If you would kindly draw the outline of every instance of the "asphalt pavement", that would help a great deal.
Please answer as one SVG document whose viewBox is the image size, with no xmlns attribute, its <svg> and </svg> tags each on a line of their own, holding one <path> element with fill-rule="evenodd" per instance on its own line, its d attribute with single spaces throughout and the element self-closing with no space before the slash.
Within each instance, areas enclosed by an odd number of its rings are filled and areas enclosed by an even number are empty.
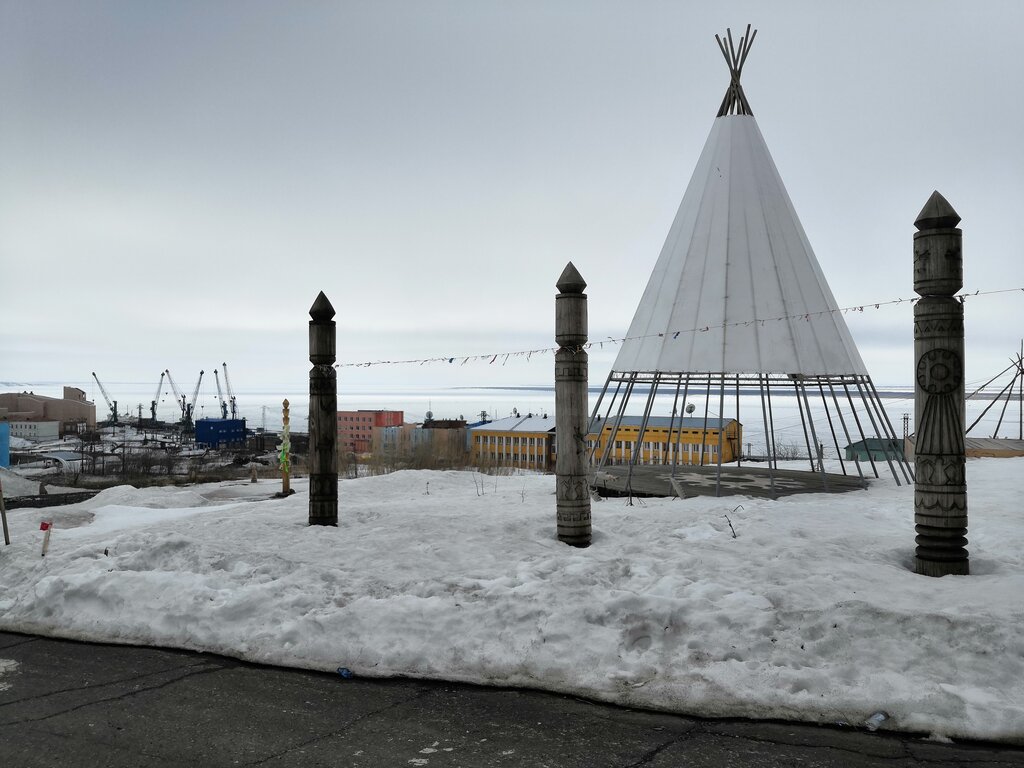
<svg viewBox="0 0 1024 768">
<path fill-rule="evenodd" d="M 949 744 L 880 732 L 744 720 L 706 720 L 619 708 L 554 694 L 405 679 L 373 680 L 254 665 L 208 654 L 161 649 L 81 643 L 0 632 L 0 764 L 6 768 L 45 766 L 188 766 L 194 768 L 253 766 L 315 768 L 319 766 L 470 767 L 627 768 L 631 766 L 703 768 L 770 768 L 949 767 L 989 768 L 1024 765 L 1024 749 L 992 744 Z"/>
</svg>

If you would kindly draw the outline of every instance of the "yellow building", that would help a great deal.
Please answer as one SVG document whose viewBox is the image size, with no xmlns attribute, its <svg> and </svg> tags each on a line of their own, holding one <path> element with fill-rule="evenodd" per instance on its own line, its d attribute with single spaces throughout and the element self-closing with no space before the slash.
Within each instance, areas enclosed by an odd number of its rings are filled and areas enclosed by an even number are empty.
<svg viewBox="0 0 1024 768">
<path fill-rule="evenodd" d="M 554 416 L 529 414 L 501 419 L 471 428 L 471 452 L 477 465 L 488 466 L 507 466 L 543 471 L 554 470 L 555 421 Z"/>
<path fill-rule="evenodd" d="M 650 417 L 645 429 L 641 435 L 642 418 L 638 416 L 623 416 L 616 431 L 616 417 L 593 421 L 587 439 L 588 454 L 592 466 L 600 465 L 614 433 L 614 441 L 605 464 L 627 464 L 637 452 L 637 464 L 653 465 L 666 464 L 694 464 L 715 465 L 719 464 L 719 450 L 721 445 L 721 463 L 735 462 L 740 456 L 742 443 L 742 425 L 734 419 L 725 420 L 688 417 L 681 418 L 661 417 Z"/>
</svg>

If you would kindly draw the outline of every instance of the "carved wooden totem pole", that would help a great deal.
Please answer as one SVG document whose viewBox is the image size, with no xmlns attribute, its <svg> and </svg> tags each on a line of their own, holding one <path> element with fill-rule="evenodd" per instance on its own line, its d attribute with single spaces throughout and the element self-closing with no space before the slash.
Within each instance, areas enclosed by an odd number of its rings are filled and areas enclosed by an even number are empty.
<svg viewBox="0 0 1024 768">
<path fill-rule="evenodd" d="M 591 542 L 591 505 L 589 489 L 586 445 L 588 392 L 588 355 L 584 349 L 588 332 L 586 283 L 570 261 L 555 285 L 559 291 L 555 304 L 555 338 L 559 346 L 555 362 L 556 457 L 556 479 L 557 533 L 559 540 L 574 546 L 587 547 Z"/>
<path fill-rule="evenodd" d="M 282 478 L 282 488 L 279 494 L 281 496 L 287 496 L 294 492 L 290 489 L 290 460 L 291 456 L 290 435 L 290 405 L 288 399 L 284 399 L 282 405 L 282 428 L 281 441 L 278 445 L 279 455 L 279 462 Z"/>
<path fill-rule="evenodd" d="M 321 290 L 310 310 L 309 335 L 309 358 L 312 365 L 309 376 L 309 456 L 310 466 L 309 489 L 309 525 L 337 525 L 338 511 L 337 395 L 337 379 L 334 364 L 336 357 L 336 325 L 333 319 L 336 311 Z"/>
<path fill-rule="evenodd" d="M 970 572 L 966 537 L 968 521 L 965 464 L 965 398 L 963 368 L 964 352 L 964 305 L 954 297 L 963 285 L 960 216 L 937 191 L 932 194 L 915 222 L 918 231 L 914 235 L 914 290 L 922 297 L 914 306 L 916 439 L 915 446 L 915 511 L 916 543 L 915 572 L 928 576 L 966 575 Z"/>
</svg>

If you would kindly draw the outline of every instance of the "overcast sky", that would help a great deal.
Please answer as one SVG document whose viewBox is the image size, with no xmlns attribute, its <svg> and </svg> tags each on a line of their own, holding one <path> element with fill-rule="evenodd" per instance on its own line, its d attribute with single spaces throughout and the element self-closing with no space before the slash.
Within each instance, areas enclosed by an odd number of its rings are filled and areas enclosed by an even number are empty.
<svg viewBox="0 0 1024 768">
<path fill-rule="evenodd" d="M 184 382 L 226 360 L 237 390 L 306 381 L 308 308 L 322 289 L 337 308 L 339 362 L 489 354 L 553 346 L 554 281 L 570 259 L 588 282 L 592 340 L 624 336 L 729 82 L 713 35 L 752 23 L 759 31 L 742 78 L 752 109 L 839 305 L 868 305 L 846 321 L 877 384 L 912 383 L 911 305 L 874 309 L 873 302 L 912 297 L 912 222 L 934 188 L 942 192 L 964 219 L 965 291 L 1024 288 L 1024 105 L 1024 62 L 1016 35 L 1024 25 L 1024 2 L 605 2 L 599 0 L 355 2 L 0 0 L 0 381 L 85 380 L 94 370 L 106 381 L 154 381 L 168 366 Z M 983 381 L 1007 365 L 1024 332 L 1024 291 L 967 299 L 967 379 Z M 552 358 L 545 354 L 499 366 L 483 363 L 341 368 L 341 382 L 488 385 L 551 382 Z M 604 381 L 616 349 L 610 344 L 591 353 L 591 383 Z"/>
</svg>

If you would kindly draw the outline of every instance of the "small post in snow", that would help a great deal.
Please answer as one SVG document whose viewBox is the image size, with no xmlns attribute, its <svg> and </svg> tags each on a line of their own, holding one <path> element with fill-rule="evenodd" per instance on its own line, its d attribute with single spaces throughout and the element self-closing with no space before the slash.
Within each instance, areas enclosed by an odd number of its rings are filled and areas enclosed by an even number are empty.
<svg viewBox="0 0 1024 768">
<path fill-rule="evenodd" d="M 52 521 L 43 521 L 40 525 L 40 530 L 45 531 L 42 545 L 41 556 L 45 557 L 48 550 L 53 525 Z"/>
<path fill-rule="evenodd" d="M 2 519 L 2 526 L 5 546 L 9 546 L 11 543 L 5 506 L 3 498 L 2 479 L 0 479 L 0 519 Z"/>
<path fill-rule="evenodd" d="M 587 297 L 584 291 L 587 284 L 570 261 L 555 284 L 559 291 L 555 303 L 555 338 L 559 347 L 555 357 L 556 477 L 557 534 L 560 541 L 579 547 L 590 546 L 592 533 L 591 511 L 586 448 L 588 396 L 588 355 L 584 348 L 588 337 Z"/>
<path fill-rule="evenodd" d="M 322 290 L 310 309 L 309 336 L 309 359 L 312 365 L 309 375 L 310 402 L 309 407 L 309 459 L 310 465 L 309 488 L 309 524 L 337 526 L 338 516 L 337 388 L 337 377 L 334 365 L 336 358 L 336 335 L 335 310 Z"/>
<path fill-rule="evenodd" d="M 964 307 L 954 296 L 963 286 L 962 249 L 962 231 L 957 227 L 960 217 L 942 195 L 934 191 L 914 223 L 918 230 L 914 235 L 914 289 L 922 298 L 914 304 L 915 397 L 915 518 L 916 540 L 915 573 L 930 576 L 967 575 L 970 569 L 966 535 L 968 526 L 965 448 L 964 331 Z"/>
</svg>

